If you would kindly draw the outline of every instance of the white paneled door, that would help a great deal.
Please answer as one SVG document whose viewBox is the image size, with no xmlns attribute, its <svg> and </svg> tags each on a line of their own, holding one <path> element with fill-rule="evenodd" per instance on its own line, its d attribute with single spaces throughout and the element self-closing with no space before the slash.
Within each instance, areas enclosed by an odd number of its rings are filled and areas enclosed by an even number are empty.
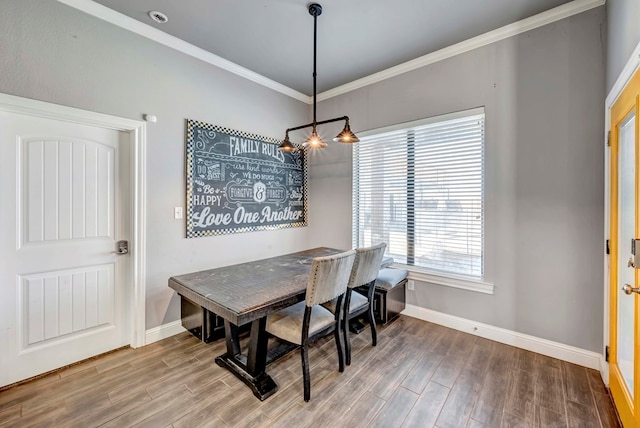
<svg viewBox="0 0 640 428">
<path fill-rule="evenodd" d="M 129 135 L 119 131 L 14 113 L 0 112 L 0 300 L 0 386 L 16 382 L 128 344 L 130 339 L 130 291 L 126 279 L 130 277 L 130 255 L 117 253 L 118 241 L 130 239 Z"/>
</svg>

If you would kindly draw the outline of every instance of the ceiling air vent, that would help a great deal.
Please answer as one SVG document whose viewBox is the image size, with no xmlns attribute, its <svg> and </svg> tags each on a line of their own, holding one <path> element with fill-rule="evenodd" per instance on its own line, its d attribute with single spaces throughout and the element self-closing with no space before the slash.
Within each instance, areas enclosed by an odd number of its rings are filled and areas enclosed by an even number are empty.
<svg viewBox="0 0 640 428">
<path fill-rule="evenodd" d="M 158 11 L 150 11 L 148 14 L 151 18 L 152 19 L 158 23 L 162 24 L 167 22 L 168 21 L 168 17 L 163 13 Z"/>
</svg>

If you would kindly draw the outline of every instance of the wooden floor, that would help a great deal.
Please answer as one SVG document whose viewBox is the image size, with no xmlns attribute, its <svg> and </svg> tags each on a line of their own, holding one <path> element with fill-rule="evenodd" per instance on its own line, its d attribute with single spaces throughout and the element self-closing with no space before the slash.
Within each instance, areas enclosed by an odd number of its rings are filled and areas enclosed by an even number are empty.
<svg viewBox="0 0 640 428">
<path fill-rule="evenodd" d="M 310 354 L 312 387 L 310 403 L 303 402 L 300 357 L 297 351 L 268 367 L 270 373 L 279 386 L 279 392 L 262 403 L 255 398 L 247 387 L 212 360 L 223 351 L 223 341 L 207 345 L 184 333 L 139 349 L 123 349 L 16 387 L 0 392 L 0 426 L 105 427 L 287 427 L 456 427 L 618 427 L 611 403 L 599 374 L 595 371 L 408 317 L 401 317 L 380 331 L 378 347 L 371 347 L 369 329 L 357 336 L 352 336 L 353 361 L 343 374 L 338 372 L 334 341 L 326 338 L 316 344 Z"/>
</svg>

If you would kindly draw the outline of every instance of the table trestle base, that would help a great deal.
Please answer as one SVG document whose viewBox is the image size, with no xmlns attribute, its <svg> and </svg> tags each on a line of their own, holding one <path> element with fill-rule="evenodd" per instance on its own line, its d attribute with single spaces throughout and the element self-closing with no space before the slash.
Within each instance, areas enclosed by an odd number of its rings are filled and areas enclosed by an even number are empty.
<svg viewBox="0 0 640 428">
<path fill-rule="evenodd" d="M 246 366 L 235 357 L 225 354 L 215 358 L 215 362 L 219 366 L 227 369 L 250 388 L 255 396 L 262 401 L 263 401 L 278 391 L 278 387 L 274 380 L 265 372 L 260 373 L 257 377 L 254 377 L 247 372 Z"/>
</svg>

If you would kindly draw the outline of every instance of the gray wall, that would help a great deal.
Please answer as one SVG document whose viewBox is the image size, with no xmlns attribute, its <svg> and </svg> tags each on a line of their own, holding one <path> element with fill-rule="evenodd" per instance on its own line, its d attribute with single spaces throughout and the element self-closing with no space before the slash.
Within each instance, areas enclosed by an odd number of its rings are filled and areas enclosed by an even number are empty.
<svg viewBox="0 0 640 428">
<path fill-rule="evenodd" d="M 640 1 L 636 0 L 608 0 L 606 4 L 607 16 L 607 68 L 606 72 L 607 92 L 610 90 L 636 47 L 640 41 Z"/>
<path fill-rule="evenodd" d="M 281 139 L 285 128 L 308 120 L 309 106 L 261 86 L 56 2 L 31 0 L 0 0 L 0 92 L 140 120 L 145 113 L 158 115 L 158 123 L 148 125 L 147 156 L 147 314 L 146 327 L 150 328 L 179 319 L 179 303 L 167 285 L 167 279 L 173 275 L 300 250 L 308 246 L 308 228 L 240 234 L 186 240 L 184 220 L 173 220 L 173 206 L 185 206 L 185 117 Z M 3 162 L 14 161 L 0 158 L 0 169 Z"/>
<path fill-rule="evenodd" d="M 408 297 L 408 303 L 600 352 L 602 332 L 602 274 L 603 172 L 602 145 L 604 86 L 604 60 L 601 39 L 604 7 L 320 103 L 319 118 L 350 114 L 355 130 L 370 129 L 483 105 L 486 109 L 486 278 L 497 286 L 492 296 L 422 283 Z M 170 275 L 294 251 L 312 245 L 351 246 L 351 152 L 341 145 L 311 155 L 310 227 L 185 240 L 183 221 L 173 219 L 173 206 L 184 206 L 184 118 L 191 118 L 279 138 L 284 128 L 308 120 L 309 106 L 55 2 L 0 0 L 0 92 L 136 119 L 147 113 L 158 115 L 159 123 L 148 125 L 147 329 L 179 318 L 177 302 L 166 285 Z M 327 138 L 339 131 L 324 126 Z"/>
<path fill-rule="evenodd" d="M 605 71 L 602 35 L 606 10 L 601 7 L 590 11 L 323 102 L 319 106 L 319 118 L 348 114 L 354 130 L 366 130 L 485 105 L 486 118 L 485 227 L 485 278 L 495 285 L 495 295 L 487 295 L 425 283 L 416 283 L 414 292 L 408 292 L 407 303 L 601 353 L 603 316 L 602 302 L 603 200 L 603 132 Z M 348 147 L 332 145 L 329 150 L 313 156 L 310 200 L 325 203 L 312 206 L 311 243 L 347 248 L 351 243 L 351 153 Z"/>
</svg>

